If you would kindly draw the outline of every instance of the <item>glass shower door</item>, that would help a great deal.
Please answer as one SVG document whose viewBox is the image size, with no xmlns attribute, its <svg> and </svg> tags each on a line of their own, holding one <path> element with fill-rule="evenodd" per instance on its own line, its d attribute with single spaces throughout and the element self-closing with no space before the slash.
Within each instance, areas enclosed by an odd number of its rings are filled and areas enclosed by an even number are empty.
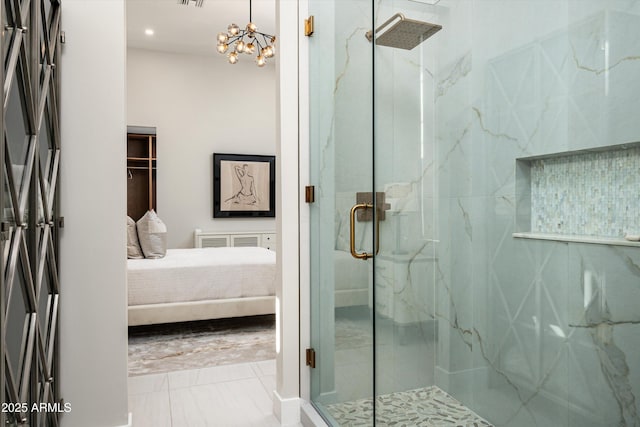
<svg viewBox="0 0 640 427">
<path fill-rule="evenodd" d="M 432 8 L 422 3 L 402 1 L 384 1 L 376 3 L 374 62 L 374 185 L 377 194 L 384 194 L 385 212 L 381 218 L 378 237 L 380 250 L 375 259 L 375 378 L 376 404 L 375 417 L 377 425 L 393 425 L 395 421 L 402 423 L 424 422 L 406 415 L 415 408 L 415 401 L 425 401 L 435 383 L 434 373 L 436 350 L 435 289 L 436 253 L 438 238 L 435 226 L 437 201 L 434 196 L 436 173 L 434 166 L 435 128 L 434 94 L 436 59 L 435 50 L 440 34 L 439 18 Z"/>
<path fill-rule="evenodd" d="M 436 324 L 434 319 L 435 219 L 433 155 L 434 139 L 433 77 L 426 65 L 426 56 L 435 56 L 422 48 L 406 51 L 391 47 L 375 47 L 368 32 L 394 14 L 393 3 L 353 2 L 310 2 L 310 12 L 320 24 L 310 40 L 311 158 L 311 182 L 316 186 L 315 201 L 311 206 L 311 284 L 312 346 L 315 351 L 315 368 L 311 372 L 311 399 L 324 417 L 336 425 L 369 425 L 388 419 L 389 410 L 376 410 L 378 404 L 411 390 L 425 390 L 434 383 Z M 414 18 L 428 19 L 421 4 L 408 11 Z"/>
<path fill-rule="evenodd" d="M 370 206 L 372 202 L 372 67 L 371 46 L 364 35 L 371 22 L 371 2 L 310 1 L 310 11 L 318 24 L 313 37 L 309 38 L 310 50 L 310 82 L 311 181 L 315 186 L 315 201 L 311 206 L 311 340 L 315 355 L 315 369 L 311 369 L 311 399 L 322 414 L 332 421 L 349 409 L 342 404 L 366 406 L 368 410 L 359 415 L 359 425 L 372 424 L 373 369 L 372 284 L 371 278 L 373 262 L 369 255 L 372 251 L 374 216 Z"/>
<path fill-rule="evenodd" d="M 638 165 L 640 161 L 639 80 L 640 1 L 562 0 L 423 0 L 341 1 L 311 0 L 311 12 L 320 24 L 310 43 L 312 181 L 316 187 L 316 202 L 312 207 L 312 337 L 318 360 L 312 374 L 312 401 L 333 425 L 430 425 L 427 418 L 439 425 L 496 425 L 513 427 L 640 426 L 640 345 L 639 322 L 640 244 L 626 239 L 638 233 Z M 443 27 L 409 51 L 396 29 L 437 24 Z M 375 199 L 376 210 L 363 208 L 350 219 L 351 208 Z M 355 251 L 373 254 L 362 261 L 350 256 L 352 241 Z M 385 27 L 367 40 L 367 31 Z"/>
</svg>

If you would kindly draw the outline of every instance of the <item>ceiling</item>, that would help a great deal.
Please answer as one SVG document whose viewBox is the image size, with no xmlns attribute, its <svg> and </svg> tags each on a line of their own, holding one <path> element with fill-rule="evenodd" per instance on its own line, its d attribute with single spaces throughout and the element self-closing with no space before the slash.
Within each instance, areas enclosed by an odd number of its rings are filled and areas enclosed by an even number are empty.
<svg viewBox="0 0 640 427">
<path fill-rule="evenodd" d="M 179 4 L 177 0 L 126 0 L 127 26 L 127 46 L 132 47 L 171 52 L 204 55 L 216 55 L 216 35 L 220 32 L 225 32 L 229 24 L 234 23 L 243 28 L 249 21 L 249 0 L 204 0 L 203 7 L 196 7 L 192 0 L 188 6 Z M 275 35 L 275 0 L 252 0 L 252 20 L 258 27 L 258 31 Z M 149 28 L 155 32 L 152 36 L 147 36 L 144 31 Z"/>
</svg>

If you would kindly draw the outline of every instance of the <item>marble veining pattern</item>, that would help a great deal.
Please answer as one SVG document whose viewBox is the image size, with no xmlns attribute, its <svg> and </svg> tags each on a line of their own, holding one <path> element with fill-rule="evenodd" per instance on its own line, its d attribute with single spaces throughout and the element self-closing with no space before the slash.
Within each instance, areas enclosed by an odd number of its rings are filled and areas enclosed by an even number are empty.
<svg viewBox="0 0 640 427">
<path fill-rule="evenodd" d="M 467 427 L 492 426 L 488 422 L 478 416 L 455 399 L 436 386 L 382 395 L 376 398 L 376 425 L 383 426 L 411 427 L 415 426 L 432 427 L 461 426 Z M 360 399 L 362 400 L 327 405 L 327 409 L 340 425 L 354 427 L 371 425 L 373 413 L 372 399 Z"/>
<path fill-rule="evenodd" d="M 603 287 L 599 282 L 603 279 L 590 277 L 591 281 L 596 282 L 597 291 L 592 294 L 591 300 L 587 303 L 584 315 L 584 319 L 596 348 L 601 370 L 606 382 L 609 386 L 613 395 L 618 403 L 619 411 L 618 425 L 625 426 L 635 426 L 640 425 L 640 419 L 636 407 L 636 401 L 633 388 L 629 378 L 630 369 L 625 352 L 617 345 L 614 339 L 614 325 L 607 323 L 613 317 L 605 297 L 601 295 Z M 618 324 L 631 323 L 635 322 L 619 322 Z M 583 273 L 582 281 L 584 284 L 585 278 Z"/>
<path fill-rule="evenodd" d="M 471 338 L 472 332 L 470 329 L 462 327 L 459 320 L 458 310 L 456 306 L 456 300 L 453 295 L 451 289 L 439 263 L 436 264 L 437 281 L 446 295 L 444 299 L 448 301 L 448 305 L 440 304 L 435 317 L 446 321 L 449 327 L 459 336 L 461 341 L 467 346 L 470 351 L 473 351 L 473 343 Z"/>
<path fill-rule="evenodd" d="M 438 82 L 437 87 L 436 97 L 440 97 L 445 95 L 447 91 L 470 73 L 472 68 L 472 52 L 467 52 L 466 54 L 459 58 L 453 66 L 448 76 Z"/>
</svg>

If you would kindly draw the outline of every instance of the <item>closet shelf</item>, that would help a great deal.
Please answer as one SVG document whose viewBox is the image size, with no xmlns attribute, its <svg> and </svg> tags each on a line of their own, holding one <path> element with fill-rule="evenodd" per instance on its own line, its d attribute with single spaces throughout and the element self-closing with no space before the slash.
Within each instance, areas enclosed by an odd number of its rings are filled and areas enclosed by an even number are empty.
<svg viewBox="0 0 640 427">
<path fill-rule="evenodd" d="M 156 161 L 156 158 L 154 157 L 127 157 L 127 160 L 130 161 L 150 161 L 148 160 Z"/>
<path fill-rule="evenodd" d="M 156 185 L 156 178 L 157 172 L 156 163 L 156 132 L 155 128 L 144 128 L 150 132 L 147 134 L 140 134 L 140 128 L 136 128 L 128 127 L 128 130 L 136 130 L 127 134 L 127 161 L 128 177 L 130 178 L 127 182 L 127 214 L 136 221 L 145 214 L 146 210 L 157 209 L 156 196 L 157 192 Z M 135 179 L 133 179 L 133 173 L 135 173 Z"/>
</svg>

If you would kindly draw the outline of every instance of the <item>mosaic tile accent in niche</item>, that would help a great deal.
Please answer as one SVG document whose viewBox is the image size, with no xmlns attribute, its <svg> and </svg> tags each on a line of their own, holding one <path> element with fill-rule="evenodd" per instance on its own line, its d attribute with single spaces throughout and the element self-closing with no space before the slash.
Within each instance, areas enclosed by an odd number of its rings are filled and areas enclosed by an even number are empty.
<svg viewBox="0 0 640 427">
<path fill-rule="evenodd" d="M 376 397 L 376 425 L 386 427 L 390 426 L 399 427 L 493 427 L 490 423 L 478 416 L 455 399 L 435 385 L 425 388 L 383 395 Z M 328 410 L 341 427 L 363 427 L 372 425 L 373 408 L 371 398 L 353 401 L 327 405 Z"/>
<path fill-rule="evenodd" d="M 556 156 L 531 161 L 531 231 L 541 233 L 555 233 L 569 235 L 612 237 L 623 237 L 625 233 L 640 234 L 640 145 L 625 149 L 619 148 L 606 151 L 594 151 L 571 154 L 566 156 Z"/>
</svg>

